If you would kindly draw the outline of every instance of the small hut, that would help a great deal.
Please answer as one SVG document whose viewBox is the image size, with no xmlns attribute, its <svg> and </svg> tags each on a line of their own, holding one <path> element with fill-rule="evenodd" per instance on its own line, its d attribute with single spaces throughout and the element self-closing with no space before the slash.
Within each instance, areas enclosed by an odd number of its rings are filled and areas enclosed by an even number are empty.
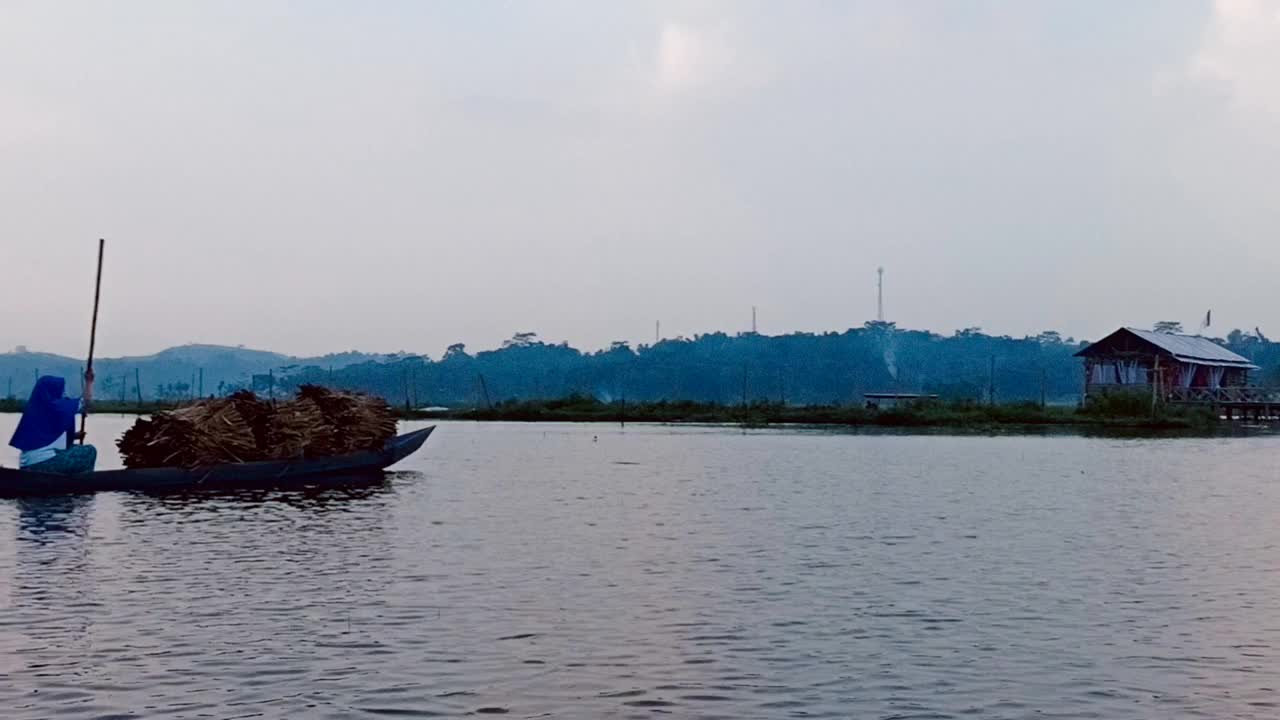
<svg viewBox="0 0 1280 720">
<path fill-rule="evenodd" d="M 1141 330 L 1132 328 L 1122 328 L 1078 352 L 1076 356 L 1084 359 L 1085 387 L 1086 397 L 1120 390 L 1145 391 L 1166 395 L 1179 390 L 1216 390 L 1247 387 L 1249 383 L 1249 371 L 1259 369 L 1247 359 L 1204 337 Z"/>
<path fill-rule="evenodd" d="M 864 394 L 865 407 L 870 410 L 886 408 L 891 409 L 926 401 L 935 401 L 940 397 L 936 394 L 903 393 L 891 392 L 869 392 Z"/>
</svg>

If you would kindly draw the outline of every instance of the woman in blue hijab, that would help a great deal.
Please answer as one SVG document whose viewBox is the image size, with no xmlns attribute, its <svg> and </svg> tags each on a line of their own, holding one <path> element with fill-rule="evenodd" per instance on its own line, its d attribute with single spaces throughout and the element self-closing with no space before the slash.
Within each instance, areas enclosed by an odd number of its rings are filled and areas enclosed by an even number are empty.
<svg viewBox="0 0 1280 720">
<path fill-rule="evenodd" d="M 75 429 L 76 416 L 92 396 L 93 376 L 87 372 L 83 401 L 65 397 L 65 381 L 62 377 L 44 376 L 39 378 L 26 405 L 10 444 L 20 451 L 20 468 L 36 471 L 63 474 L 77 474 L 92 471 L 96 462 L 96 449 L 92 446 L 71 444 L 79 436 Z"/>
</svg>

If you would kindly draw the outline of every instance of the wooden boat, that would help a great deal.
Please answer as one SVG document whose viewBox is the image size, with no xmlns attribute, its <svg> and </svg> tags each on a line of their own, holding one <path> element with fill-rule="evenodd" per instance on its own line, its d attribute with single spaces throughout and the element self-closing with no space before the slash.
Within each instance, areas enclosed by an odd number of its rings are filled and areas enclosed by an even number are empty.
<svg viewBox="0 0 1280 720">
<path fill-rule="evenodd" d="M 269 487 L 347 477 L 358 477 L 380 472 L 406 458 L 421 448 L 435 428 L 433 426 L 394 438 L 380 451 L 365 451 L 332 457 L 263 461 L 192 468 L 148 468 L 109 470 L 77 475 L 61 475 L 0 467 L 0 497 L 117 491 L 179 491 L 218 487 L 252 488 Z"/>
</svg>

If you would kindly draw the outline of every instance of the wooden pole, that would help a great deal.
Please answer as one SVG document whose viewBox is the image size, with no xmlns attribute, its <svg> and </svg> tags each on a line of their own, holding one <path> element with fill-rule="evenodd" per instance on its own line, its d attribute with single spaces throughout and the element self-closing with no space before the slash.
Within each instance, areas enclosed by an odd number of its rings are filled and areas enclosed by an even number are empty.
<svg viewBox="0 0 1280 720">
<path fill-rule="evenodd" d="M 99 310 L 103 262 L 105 247 L 105 239 L 100 238 L 99 243 L 97 268 L 93 310 L 92 314 L 90 343 L 86 368 L 84 376 L 86 382 L 92 377 L 93 369 L 93 362 L 96 346 L 96 333 Z M 82 403 L 81 421 L 79 443 L 84 444 L 87 421 L 88 403 Z"/>
<path fill-rule="evenodd" d="M 1151 380 L 1152 390 L 1152 416 L 1155 417 L 1157 410 L 1157 406 L 1159 394 L 1160 359 L 1159 355 L 1155 355 L 1154 367 Z"/>
<path fill-rule="evenodd" d="M 138 406 L 141 408 L 143 401 L 143 397 L 141 389 L 140 374 L 140 369 L 135 366 L 135 390 L 137 397 Z"/>
<path fill-rule="evenodd" d="M 1086 357 L 1083 364 L 1084 374 L 1083 380 L 1084 380 L 1082 393 L 1080 401 L 1080 407 L 1086 407 L 1091 387 L 1092 365 L 1092 361 Z"/>
<path fill-rule="evenodd" d="M 404 396 L 405 410 L 410 412 L 411 408 L 410 392 L 409 379 L 409 372 L 407 368 L 402 370 L 402 380 Z"/>
<path fill-rule="evenodd" d="M 483 374 L 478 374 L 480 383 L 486 404 L 489 410 L 493 410 L 493 404 L 492 404 L 486 382 Z"/>
<path fill-rule="evenodd" d="M 994 406 L 995 404 L 995 387 L 994 383 L 995 363 L 995 358 L 993 354 L 990 358 L 989 385 L 989 405 Z"/>
</svg>

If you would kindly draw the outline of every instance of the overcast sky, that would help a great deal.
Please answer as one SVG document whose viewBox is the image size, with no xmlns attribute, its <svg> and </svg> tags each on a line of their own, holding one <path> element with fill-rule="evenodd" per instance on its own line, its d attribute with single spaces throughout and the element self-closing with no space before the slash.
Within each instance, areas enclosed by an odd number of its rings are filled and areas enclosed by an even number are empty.
<svg viewBox="0 0 1280 720">
<path fill-rule="evenodd" d="M 875 315 L 875 268 L 885 265 L 887 319 L 944 333 L 968 325 L 1017 336 L 1047 329 L 1093 338 L 1119 325 L 1175 319 L 1193 326 L 1212 307 L 1215 331 L 1237 326 L 1280 334 L 1280 4 L 1247 1 L 1053 2 L 551 2 L 4 2 L 0 20 L 0 350 L 18 344 L 79 356 L 86 348 L 96 237 L 109 239 L 100 342 L 102 355 L 146 353 L 184 342 L 243 344 L 303 355 L 348 349 L 439 353 L 452 341 L 490 348 L 519 330 L 593 349 L 616 339 L 650 342 L 658 319 L 666 336 L 748 328 L 756 304 L 762 332 L 843 330 Z"/>
</svg>

